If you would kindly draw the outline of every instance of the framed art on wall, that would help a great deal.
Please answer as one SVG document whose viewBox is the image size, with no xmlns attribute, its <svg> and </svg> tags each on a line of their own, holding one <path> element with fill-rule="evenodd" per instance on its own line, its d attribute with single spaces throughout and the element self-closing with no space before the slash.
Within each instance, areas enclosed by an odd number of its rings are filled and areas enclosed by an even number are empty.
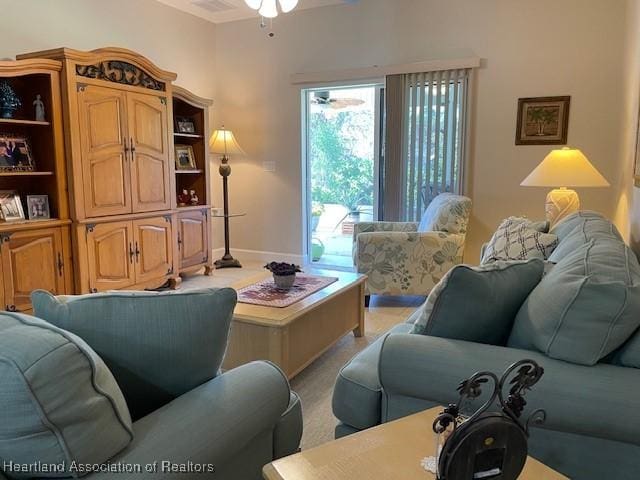
<svg viewBox="0 0 640 480">
<path fill-rule="evenodd" d="M 518 100 L 517 128 L 515 141 L 515 145 L 566 145 L 567 140 L 570 104 L 570 96 L 559 96 L 557 97 L 544 97 L 522 98 Z"/>
<path fill-rule="evenodd" d="M 24 220 L 25 216 L 20 197 L 15 190 L 0 190 L 0 214 L 3 221 L 9 221 Z"/>
<path fill-rule="evenodd" d="M 34 164 L 28 139 L 24 135 L 5 133 L 0 132 L 0 171 L 34 171 Z"/>
</svg>

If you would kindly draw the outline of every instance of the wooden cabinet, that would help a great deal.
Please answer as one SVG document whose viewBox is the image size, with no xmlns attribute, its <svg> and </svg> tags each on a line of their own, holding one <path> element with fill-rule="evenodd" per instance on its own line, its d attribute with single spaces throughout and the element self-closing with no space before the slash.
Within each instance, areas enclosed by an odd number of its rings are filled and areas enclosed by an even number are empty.
<svg viewBox="0 0 640 480">
<path fill-rule="evenodd" d="M 210 253 L 209 250 L 209 233 L 208 210 L 203 209 L 191 211 L 181 212 L 177 216 L 178 239 L 178 249 L 180 257 L 180 268 L 182 269 L 208 262 Z"/>
<path fill-rule="evenodd" d="M 164 216 L 133 221 L 135 260 L 136 282 L 141 283 L 173 273 L 173 247 L 171 223 L 171 216 Z"/>
<path fill-rule="evenodd" d="M 121 221 L 93 224 L 86 226 L 86 247 L 88 267 L 88 288 L 90 292 L 127 288 L 135 285 L 143 286 L 158 279 L 163 279 L 173 273 L 173 235 L 170 215 L 126 221 Z"/>
<path fill-rule="evenodd" d="M 26 311 L 31 309 L 30 294 L 34 289 L 43 289 L 55 294 L 62 294 L 69 293 L 68 285 L 71 268 L 68 251 L 68 232 L 62 228 L 49 228 L 20 231 L 0 234 L 1 241 L 0 246 L 2 262 L 2 277 L 4 301 L 4 308 L 11 311 Z"/>
<path fill-rule="evenodd" d="M 128 93 L 127 98 L 128 121 L 130 138 L 129 143 L 131 150 L 131 179 L 133 212 L 144 212 L 171 209 L 171 185 L 170 178 L 171 172 L 169 163 L 167 109 L 166 98 L 144 94 Z"/>
<path fill-rule="evenodd" d="M 92 217 L 164 210 L 171 208 L 171 193 L 166 97 L 125 91 L 116 88 L 82 84 L 78 92 L 78 112 L 81 149 L 82 180 L 85 216 Z"/>
<path fill-rule="evenodd" d="M 97 291 L 123 288 L 135 284 L 135 269 L 134 265 L 135 255 L 133 244 L 133 236 L 132 223 L 128 221 L 91 225 L 87 227 L 87 244 L 89 279 L 90 291 Z"/>
<path fill-rule="evenodd" d="M 84 206 L 86 215 L 90 217 L 128 213 L 132 212 L 131 187 L 131 176 L 128 161 L 126 105 L 126 93 L 120 90 L 91 85 L 81 87 L 78 93 L 79 130 L 82 149 L 82 182 L 84 190 Z"/>
</svg>

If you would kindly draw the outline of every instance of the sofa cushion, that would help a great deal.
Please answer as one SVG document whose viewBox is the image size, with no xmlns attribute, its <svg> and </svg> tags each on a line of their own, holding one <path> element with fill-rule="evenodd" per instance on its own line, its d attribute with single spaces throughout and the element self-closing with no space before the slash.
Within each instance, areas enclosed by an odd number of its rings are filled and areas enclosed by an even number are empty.
<svg viewBox="0 0 640 480">
<path fill-rule="evenodd" d="M 379 424 L 381 416 L 381 389 L 378 376 L 378 362 L 385 334 L 351 359 L 339 372 L 334 389 L 332 404 L 334 415 L 344 423 L 359 430 L 365 429 Z M 388 333 L 409 333 L 413 326 L 407 323 L 402 323 L 393 327 Z"/>
<path fill-rule="evenodd" d="M 558 244 L 556 235 L 540 232 L 540 224 L 518 217 L 509 217 L 502 222 L 494 234 L 483 252 L 481 264 L 485 264 L 497 261 L 524 260 L 532 258 L 538 258 L 545 261 Z"/>
<path fill-rule="evenodd" d="M 640 266 L 633 252 L 622 242 L 611 236 L 604 236 L 591 240 L 565 256 L 544 277 L 525 302 L 518 313 L 508 342 L 509 346 L 538 350 L 554 358 L 586 365 L 593 365 L 621 345 L 640 324 Z"/>
<path fill-rule="evenodd" d="M 36 460 L 48 465 L 65 464 L 65 471 L 47 472 L 30 472 L 29 477 L 60 477 L 77 476 L 68 470 L 72 462 L 95 464 L 103 463 L 125 448 L 133 438 L 131 418 L 124 398 L 112 374 L 97 354 L 81 339 L 38 318 L 20 314 L 3 312 L 0 316 L 0 377 L 2 385 L 0 389 L 0 459 L 5 463 L 31 464 Z"/>
<path fill-rule="evenodd" d="M 543 276 L 544 263 L 537 258 L 528 261 L 510 262 L 497 262 L 477 267 L 459 265 L 450 270 L 434 288 L 420 309 L 420 314 L 414 314 L 416 319 L 412 333 L 498 345 L 504 345 L 510 332 L 513 321 L 521 305 Z"/>
<path fill-rule="evenodd" d="M 83 338 L 102 357 L 117 379 L 122 389 L 134 419 L 141 417 L 217 375 L 226 349 L 229 328 L 237 296 L 233 289 L 207 289 L 176 292 L 110 292 L 87 295 L 56 297 L 44 291 L 32 292 L 32 301 L 36 315 Z"/>
<path fill-rule="evenodd" d="M 447 193 L 443 193 L 436 196 L 430 203 L 424 213 L 418 228 L 418 232 L 439 231 L 455 234 L 466 234 L 472 203 L 468 197 Z"/>
<path fill-rule="evenodd" d="M 592 239 L 601 237 L 617 239 L 622 242 L 623 240 L 620 234 L 616 228 L 611 222 L 601 215 L 595 212 L 585 211 L 581 211 L 573 214 L 553 227 L 551 233 L 556 234 L 560 241 L 558 245 L 549 257 L 549 261 L 554 262 L 558 262 L 567 255 L 588 242 Z"/>
</svg>

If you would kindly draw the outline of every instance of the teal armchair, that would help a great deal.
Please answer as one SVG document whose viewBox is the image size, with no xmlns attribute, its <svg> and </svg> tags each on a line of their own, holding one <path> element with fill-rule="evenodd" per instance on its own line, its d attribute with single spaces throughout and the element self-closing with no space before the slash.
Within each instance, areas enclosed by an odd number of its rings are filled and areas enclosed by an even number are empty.
<svg viewBox="0 0 640 480">
<path fill-rule="evenodd" d="M 36 317 L 12 313 L 0 313 L 0 373 L 14 379 L 0 395 L 0 462 L 17 457 L 34 462 L 52 458 L 90 460 L 91 464 L 145 465 L 166 462 L 176 467 L 163 470 L 117 473 L 117 479 L 182 479 L 190 476 L 177 470 L 190 465 L 205 465 L 210 469 L 197 474 L 197 478 L 252 480 L 261 479 L 262 465 L 297 451 L 302 433 L 302 415 L 300 401 L 280 369 L 270 362 L 253 362 L 223 373 L 221 369 L 237 294 L 231 289 L 204 289 L 181 292 L 117 292 L 57 297 L 39 290 L 31 294 Z M 115 478 L 112 472 L 94 471 L 79 476 L 90 479 Z M 0 479 L 31 478 L 0 471 Z M 12 439 L 19 440 L 25 447 L 16 450 Z M 40 405 L 23 412 L 20 405 Z M 104 438 L 116 439 L 106 444 Z M 95 425 L 105 427 L 97 432 Z"/>
</svg>

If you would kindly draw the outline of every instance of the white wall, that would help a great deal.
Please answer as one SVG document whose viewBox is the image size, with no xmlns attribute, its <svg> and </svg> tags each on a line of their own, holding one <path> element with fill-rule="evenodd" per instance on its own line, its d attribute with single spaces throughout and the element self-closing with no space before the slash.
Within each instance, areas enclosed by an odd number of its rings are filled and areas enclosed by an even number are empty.
<svg viewBox="0 0 640 480">
<path fill-rule="evenodd" d="M 359 4 L 300 11 L 279 17 L 273 26 L 277 36 L 270 40 L 255 19 L 220 25 L 216 28 L 216 75 L 218 83 L 216 121 L 234 130 L 248 157 L 232 159 L 233 174 L 230 180 L 232 210 L 248 212 L 247 216 L 232 222 L 232 245 L 238 248 L 299 254 L 302 250 L 300 124 L 300 90 L 289 83 L 289 74 L 477 55 L 485 59 L 477 77 L 474 111 L 469 194 L 474 199 L 474 211 L 468 239 L 467 260 L 476 261 L 481 243 L 487 240 L 501 219 L 514 213 L 542 218 L 545 189 L 519 187 L 520 181 L 542 160 L 550 147 L 514 145 L 517 97 L 563 95 L 572 95 L 569 143 L 582 149 L 614 187 L 579 191 L 584 206 L 613 217 L 624 178 L 622 171 L 621 126 L 624 116 L 624 54 L 627 0 L 393 0 L 362 0 Z M 276 161 L 276 173 L 264 172 L 262 161 Z"/>
</svg>

